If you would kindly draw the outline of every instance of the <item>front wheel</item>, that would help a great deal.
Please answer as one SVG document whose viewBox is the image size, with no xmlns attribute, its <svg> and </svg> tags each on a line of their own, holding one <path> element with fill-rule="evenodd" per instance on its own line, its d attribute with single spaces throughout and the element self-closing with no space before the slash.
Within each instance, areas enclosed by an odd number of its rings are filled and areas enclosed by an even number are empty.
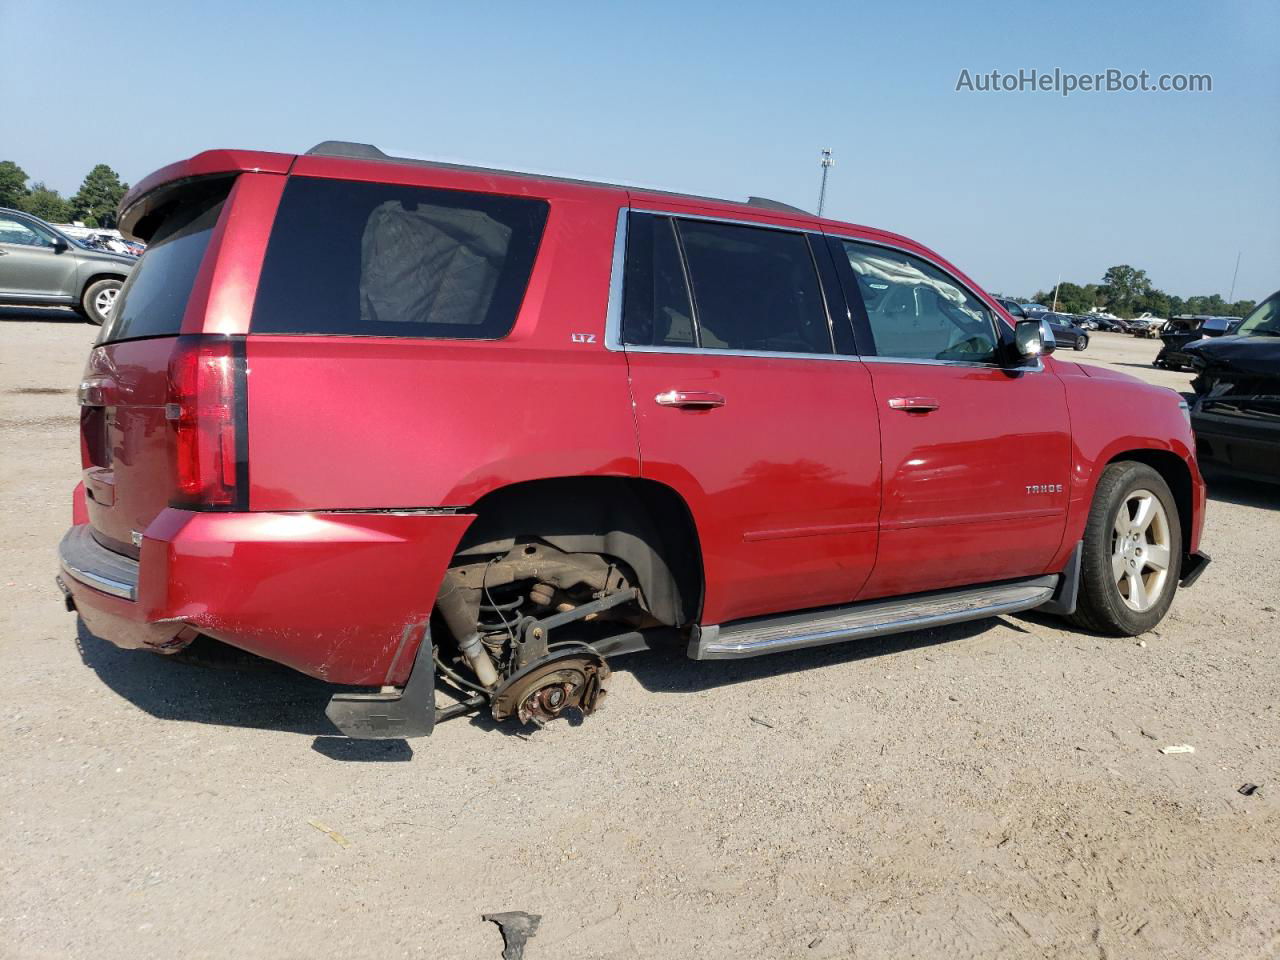
<svg viewBox="0 0 1280 960">
<path fill-rule="evenodd" d="M 84 292 L 81 303 L 83 314 L 90 323 L 100 326 L 104 324 L 109 317 L 115 305 L 122 283 L 116 279 L 102 279 L 89 285 Z"/>
<path fill-rule="evenodd" d="M 1161 621 L 1170 606 L 1179 578 L 1182 549 L 1180 517 L 1172 493 L 1161 475 L 1143 463 L 1121 462 L 1108 465 L 1099 481 L 1085 531 L 1077 611 L 1070 618 L 1074 624 L 1091 631 L 1118 636 L 1134 636 L 1149 631 Z"/>
<path fill-rule="evenodd" d="M 1074 345 L 1074 349 L 1077 351 L 1081 351 L 1085 350 L 1088 344 L 1088 338 L 1083 336 L 1077 338 Z"/>
</svg>

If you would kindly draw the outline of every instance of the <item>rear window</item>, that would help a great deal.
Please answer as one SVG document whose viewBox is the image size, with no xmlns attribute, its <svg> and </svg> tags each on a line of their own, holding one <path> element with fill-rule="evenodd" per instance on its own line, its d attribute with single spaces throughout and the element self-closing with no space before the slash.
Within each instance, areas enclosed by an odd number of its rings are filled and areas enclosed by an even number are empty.
<svg viewBox="0 0 1280 960">
<path fill-rule="evenodd" d="M 229 189 L 228 185 L 220 185 L 214 193 L 202 191 L 198 197 L 177 205 L 166 215 L 151 238 L 145 254 L 133 269 L 125 283 L 99 338 L 99 343 L 178 334 L 196 276 L 202 262 Z"/>
<path fill-rule="evenodd" d="M 294 177 L 286 187 L 267 250 L 250 328 L 258 333 L 495 339 L 511 331 L 525 292 L 547 216 L 548 205 L 544 200 L 394 185 Z"/>
</svg>

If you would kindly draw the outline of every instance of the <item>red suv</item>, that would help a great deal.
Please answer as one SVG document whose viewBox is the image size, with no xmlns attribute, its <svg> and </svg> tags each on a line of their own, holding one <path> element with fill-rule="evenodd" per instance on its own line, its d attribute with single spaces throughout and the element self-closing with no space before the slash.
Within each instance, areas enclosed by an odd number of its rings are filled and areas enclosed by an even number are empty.
<svg viewBox="0 0 1280 960">
<path fill-rule="evenodd" d="M 734 202 L 390 157 L 369 146 L 328 142 L 303 155 L 211 150 L 150 175 L 122 201 L 120 229 L 149 245 L 90 356 L 81 389 L 83 476 L 60 552 L 60 584 L 89 629 L 119 645 L 175 652 L 202 634 L 352 689 L 335 694 L 327 712 L 340 730 L 359 738 L 422 735 L 438 720 L 477 710 L 533 722 L 597 705 L 610 656 L 681 641 L 693 659 L 745 657 L 1037 608 L 1102 634 L 1131 635 L 1151 629 L 1208 560 L 1198 549 L 1206 501 L 1185 406 L 1176 392 L 1052 356 L 1053 335 L 1036 319 L 1013 323 L 990 296 L 935 253 L 899 235 L 819 218 L 772 201 Z"/>
</svg>

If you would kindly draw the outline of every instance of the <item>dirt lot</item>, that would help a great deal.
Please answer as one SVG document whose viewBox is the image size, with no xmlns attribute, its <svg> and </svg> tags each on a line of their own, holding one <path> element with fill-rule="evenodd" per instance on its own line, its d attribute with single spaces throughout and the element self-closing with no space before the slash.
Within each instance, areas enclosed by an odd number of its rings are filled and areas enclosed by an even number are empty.
<svg viewBox="0 0 1280 960">
<path fill-rule="evenodd" d="M 481 913 L 523 909 L 544 917 L 526 957 L 1251 957 L 1280 955 L 1280 493 L 1238 482 L 1214 485 L 1205 543 L 1215 562 L 1159 629 L 1137 643 L 1064 632 L 1050 618 L 1020 616 L 741 663 L 693 663 L 679 656 L 618 658 L 607 709 L 579 726 L 562 722 L 532 733 L 458 720 L 424 741 L 361 744 L 332 737 L 322 713 L 327 687 L 281 669 L 198 666 L 118 650 L 77 627 L 53 588 L 54 554 L 78 471 L 76 384 L 94 330 L 69 318 L 0 310 L 0 473 L 6 504 L 0 524 L 3 777 L 0 956 L 25 958 L 376 957 L 499 958 L 502 939 Z M 1186 390 L 1187 377 L 1150 368 L 1158 343 L 1098 333 L 1087 354 L 1065 354 Z M 1163 755 L 1159 747 L 1186 743 L 1195 754 Z"/>
</svg>

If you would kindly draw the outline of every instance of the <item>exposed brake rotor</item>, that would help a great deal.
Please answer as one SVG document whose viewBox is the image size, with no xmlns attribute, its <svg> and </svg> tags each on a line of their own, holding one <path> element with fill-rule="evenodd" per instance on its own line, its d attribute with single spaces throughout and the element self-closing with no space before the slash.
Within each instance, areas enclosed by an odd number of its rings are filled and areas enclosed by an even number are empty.
<svg viewBox="0 0 1280 960">
<path fill-rule="evenodd" d="M 532 722 L 542 725 L 571 709 L 578 709 L 584 716 L 593 713 L 605 693 L 603 685 L 610 672 L 605 660 L 589 648 L 577 646 L 555 653 L 532 664 L 508 678 L 493 694 L 491 712 L 496 721 L 515 716 L 522 722 Z"/>
</svg>

